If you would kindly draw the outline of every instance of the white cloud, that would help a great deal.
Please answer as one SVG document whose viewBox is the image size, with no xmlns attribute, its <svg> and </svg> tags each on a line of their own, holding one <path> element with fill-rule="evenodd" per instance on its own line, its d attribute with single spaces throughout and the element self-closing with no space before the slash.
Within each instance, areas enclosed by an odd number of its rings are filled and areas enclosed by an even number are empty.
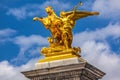
<svg viewBox="0 0 120 80">
<path fill-rule="evenodd" d="M 4 29 L 0 30 L 0 43 L 7 41 L 11 40 L 10 39 L 10 37 L 11 37 L 17 32 L 15 30 L 7 28 L 8 29 Z"/>
<path fill-rule="evenodd" d="M 50 0 L 52 1 L 47 1 L 40 6 L 42 7 L 40 8 L 45 9 L 46 6 L 52 6 L 55 11 L 56 12 L 60 12 L 58 11 L 64 10 L 71 9 L 71 4 L 69 3 L 65 3 L 61 1 L 61 2 L 58 0 Z"/>
<path fill-rule="evenodd" d="M 15 65 L 16 63 L 16 65 L 20 63 L 18 62 L 25 62 L 26 64 L 27 60 L 28 62 L 30 58 L 36 57 L 36 55 L 39 55 L 40 57 L 40 52 L 41 46 L 43 46 L 48 45 L 47 38 L 45 38 L 40 36 L 34 35 L 32 35 L 27 37 L 25 36 L 19 36 L 13 39 L 13 42 L 19 46 L 20 48 L 20 50 L 16 58 L 12 59 L 12 63 L 13 61 Z"/>
<path fill-rule="evenodd" d="M 92 41 L 87 41 L 89 42 L 85 42 L 81 47 L 82 49 L 82 53 L 84 57 L 84 59 L 85 59 L 93 65 L 95 66 L 106 73 L 106 74 L 103 78 L 102 80 L 119 80 L 120 78 L 120 73 L 119 69 L 120 65 L 119 62 L 120 64 L 120 55 L 117 55 L 117 53 L 112 52 L 109 46 L 109 45 L 106 44 L 102 42 L 96 43 L 98 42 Z"/>
<path fill-rule="evenodd" d="M 1 80 L 28 80 L 26 79 L 25 78 L 22 74 L 19 73 L 21 72 L 17 71 L 17 69 L 11 65 L 6 61 L 2 61 L 1 63 L 0 61 L 0 76 Z"/>
<path fill-rule="evenodd" d="M 7 36 L 11 35 L 11 33 L 17 32 L 15 30 L 7 28 L 7 29 L 0 30 L 0 36 Z"/>
<path fill-rule="evenodd" d="M 120 0 L 96 0 L 93 5 L 93 11 L 99 11 L 102 18 L 106 18 L 114 20 L 120 20 L 120 16 L 119 18 L 120 14 L 120 4 L 119 6 Z"/>
<path fill-rule="evenodd" d="M 110 24 L 106 27 L 98 30 L 92 31 L 87 31 L 77 34 L 74 35 L 74 40 L 73 45 L 76 46 L 80 46 L 82 50 L 82 53 L 81 54 L 84 58 L 85 59 L 90 63 L 106 73 L 106 74 L 103 78 L 102 80 L 119 80 L 120 78 L 120 72 L 119 70 L 120 66 L 119 62 L 120 64 L 120 53 L 113 52 L 111 49 L 111 47 L 106 39 L 107 38 L 119 38 L 120 36 L 120 25 L 118 24 Z"/>
<path fill-rule="evenodd" d="M 30 47 L 34 44 L 40 45 L 44 45 L 47 44 L 47 38 L 41 37 L 43 36 L 32 35 L 30 36 L 26 37 L 28 36 L 19 36 L 14 39 L 14 42 L 19 45 L 20 45 L 20 47 L 26 48 Z"/>
<path fill-rule="evenodd" d="M 8 61 L 4 61 L 0 62 L 0 79 L 3 80 L 30 80 L 24 76 L 21 72 L 23 71 L 30 70 L 34 69 L 34 66 L 38 59 L 31 59 L 28 63 L 18 67 L 12 66 L 11 63 L 10 65 Z"/>
<path fill-rule="evenodd" d="M 85 42 L 92 40 L 96 40 L 105 41 L 107 37 L 108 39 L 108 37 L 119 38 L 120 36 L 120 24 L 116 23 L 117 24 L 110 24 L 106 27 L 101 29 L 98 29 L 94 31 L 85 31 L 81 33 L 77 34 L 74 35 L 73 45 L 74 45 L 78 46 L 83 44 Z"/>
<path fill-rule="evenodd" d="M 22 19 L 26 19 L 26 17 L 34 16 L 39 14 L 40 12 L 40 5 L 36 4 L 27 4 L 27 5 L 17 8 L 9 8 L 8 12 L 5 14 L 10 15 L 11 15 L 15 16 L 18 20 Z"/>
<path fill-rule="evenodd" d="M 18 20 L 22 19 L 26 19 L 27 17 L 40 16 L 45 14 L 45 10 L 44 10 L 46 6 L 52 6 L 55 10 L 56 11 L 58 12 L 60 10 L 64 10 L 69 9 L 70 5 L 69 3 L 64 3 L 57 0 L 52 0 L 48 1 L 43 2 L 45 3 L 39 4 L 28 4 L 18 8 L 9 8 L 8 13 L 7 11 L 7 15 L 11 15 L 15 16 Z"/>
<path fill-rule="evenodd" d="M 7 12 L 7 16 L 8 15 L 12 14 L 13 15 L 18 19 L 22 18 L 21 19 L 27 18 L 26 17 L 26 9 L 24 7 L 19 9 L 15 8 L 11 9 Z"/>
</svg>

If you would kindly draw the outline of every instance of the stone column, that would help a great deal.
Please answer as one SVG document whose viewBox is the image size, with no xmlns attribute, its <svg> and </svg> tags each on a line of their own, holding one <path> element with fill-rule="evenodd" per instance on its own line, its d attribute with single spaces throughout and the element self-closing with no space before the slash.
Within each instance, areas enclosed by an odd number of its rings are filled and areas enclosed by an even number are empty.
<svg viewBox="0 0 120 80">
<path fill-rule="evenodd" d="M 85 61 L 81 61 L 81 59 L 79 58 L 71 58 L 69 59 L 59 60 L 43 63 L 37 63 L 36 65 L 36 69 L 34 70 L 22 72 L 25 76 L 31 80 L 97 80 L 102 78 L 102 77 L 106 74 L 95 67 L 91 65 Z"/>
</svg>

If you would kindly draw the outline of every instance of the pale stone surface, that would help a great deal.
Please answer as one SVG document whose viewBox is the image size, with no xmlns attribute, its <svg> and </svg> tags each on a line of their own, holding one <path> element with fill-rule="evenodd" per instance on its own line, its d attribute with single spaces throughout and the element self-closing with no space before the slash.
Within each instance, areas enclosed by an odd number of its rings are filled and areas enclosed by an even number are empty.
<svg viewBox="0 0 120 80">
<path fill-rule="evenodd" d="M 50 67 L 48 62 L 43 62 L 45 63 L 41 62 L 43 63 L 36 63 L 35 65 L 35 69 L 39 69 L 48 68 Z"/>
<path fill-rule="evenodd" d="M 55 67 L 63 65 L 63 60 L 58 60 L 54 61 L 50 61 L 50 63 L 49 61 L 50 67 Z"/>
<path fill-rule="evenodd" d="M 73 64 L 77 64 L 81 62 L 78 58 L 72 58 L 64 60 L 63 59 L 63 64 L 66 65 Z"/>
<path fill-rule="evenodd" d="M 82 59 L 83 58 L 76 58 L 78 57 L 74 58 L 65 59 L 61 60 L 58 60 L 47 62 L 36 63 L 35 68 L 35 69 L 39 69 L 48 68 L 60 66 L 74 64 L 78 64 L 83 62 Z"/>
</svg>

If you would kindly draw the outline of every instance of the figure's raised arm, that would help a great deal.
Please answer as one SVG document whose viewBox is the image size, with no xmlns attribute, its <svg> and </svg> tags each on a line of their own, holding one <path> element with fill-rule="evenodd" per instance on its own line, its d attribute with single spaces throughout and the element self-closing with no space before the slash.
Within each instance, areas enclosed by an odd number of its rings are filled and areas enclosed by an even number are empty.
<svg viewBox="0 0 120 80">
<path fill-rule="evenodd" d="M 48 29 L 49 28 L 51 24 L 51 20 L 49 18 L 45 17 L 40 18 L 38 17 L 34 17 L 33 20 L 36 21 L 38 20 L 39 21 L 43 24 L 46 29 Z"/>
</svg>

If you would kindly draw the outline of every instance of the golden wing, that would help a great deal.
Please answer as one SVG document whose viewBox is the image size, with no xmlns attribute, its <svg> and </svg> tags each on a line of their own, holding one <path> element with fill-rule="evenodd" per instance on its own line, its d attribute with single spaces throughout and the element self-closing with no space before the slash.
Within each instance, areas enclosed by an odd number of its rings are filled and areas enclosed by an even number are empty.
<svg viewBox="0 0 120 80">
<path fill-rule="evenodd" d="M 77 11 L 75 12 L 74 13 L 74 17 L 73 15 L 72 19 L 77 20 L 81 18 L 87 17 L 88 16 L 99 15 L 99 12 L 94 12 L 82 11 Z"/>
<path fill-rule="evenodd" d="M 79 10 L 75 11 L 64 12 L 64 15 L 68 17 L 68 18 L 73 20 L 77 20 L 81 18 L 87 17 L 88 16 L 99 15 L 99 12 L 94 12 L 82 11 L 77 11 Z"/>
</svg>

